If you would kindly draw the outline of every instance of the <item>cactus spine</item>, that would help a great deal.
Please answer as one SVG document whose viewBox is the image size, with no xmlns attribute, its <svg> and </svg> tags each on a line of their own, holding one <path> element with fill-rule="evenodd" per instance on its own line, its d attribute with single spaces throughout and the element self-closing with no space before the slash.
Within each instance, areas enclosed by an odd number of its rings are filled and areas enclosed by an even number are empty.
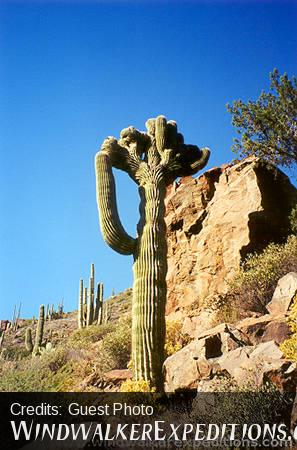
<svg viewBox="0 0 297 450">
<path fill-rule="evenodd" d="M 40 305 L 39 312 L 39 317 L 37 325 L 36 335 L 35 338 L 35 342 L 33 352 L 34 355 L 38 355 L 40 353 L 40 349 L 42 345 L 43 338 L 44 324 L 45 316 L 44 305 Z"/>
<path fill-rule="evenodd" d="M 31 354 L 33 350 L 32 331 L 31 328 L 27 328 L 26 330 L 25 337 L 25 346 L 28 352 L 29 351 Z"/>
<path fill-rule="evenodd" d="M 101 230 L 106 243 L 117 252 L 126 255 L 134 255 L 134 279 L 132 309 L 132 357 L 136 380 L 145 379 L 159 390 L 163 390 L 162 368 L 164 353 L 167 257 L 166 228 L 164 219 L 166 187 L 178 177 L 192 175 L 205 166 L 209 157 L 209 149 L 200 150 L 197 146 L 184 144 L 183 136 L 177 132 L 176 122 L 167 121 L 165 117 L 161 116 L 151 119 L 146 123 L 147 133 L 141 132 L 132 127 L 122 130 L 119 141 L 112 137 L 106 139 L 96 157 L 95 163 L 97 198 Z M 114 177 L 112 171 L 112 167 L 125 171 L 139 185 L 140 205 L 140 219 L 137 229 L 138 238 L 134 239 L 126 233 L 120 221 L 117 208 Z"/>
</svg>

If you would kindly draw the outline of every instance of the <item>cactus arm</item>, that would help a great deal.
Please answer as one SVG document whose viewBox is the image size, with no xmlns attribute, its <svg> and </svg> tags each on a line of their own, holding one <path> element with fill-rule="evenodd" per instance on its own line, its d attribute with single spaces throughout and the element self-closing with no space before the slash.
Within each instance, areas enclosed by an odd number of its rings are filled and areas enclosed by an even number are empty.
<svg viewBox="0 0 297 450">
<path fill-rule="evenodd" d="M 103 237 L 106 243 L 114 250 L 121 254 L 130 255 L 134 253 L 136 246 L 136 240 L 127 234 L 120 221 L 117 208 L 116 197 L 115 184 L 109 155 L 103 152 L 99 152 L 96 156 L 95 164 L 96 174 L 97 202 L 100 220 L 100 224 Z"/>
<path fill-rule="evenodd" d="M 201 156 L 195 161 L 191 164 L 190 165 L 191 169 L 196 172 L 193 173 L 195 173 L 205 167 L 209 159 L 210 155 L 210 151 L 208 148 L 205 148 L 201 149 Z"/>
</svg>

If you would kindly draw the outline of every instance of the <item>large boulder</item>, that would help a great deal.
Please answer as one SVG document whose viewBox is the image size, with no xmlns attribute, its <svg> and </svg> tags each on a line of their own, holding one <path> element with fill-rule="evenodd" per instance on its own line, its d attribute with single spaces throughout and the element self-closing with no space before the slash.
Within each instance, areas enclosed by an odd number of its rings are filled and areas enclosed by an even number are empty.
<svg viewBox="0 0 297 450">
<path fill-rule="evenodd" d="M 279 280 L 271 301 L 267 305 L 267 310 L 273 315 L 285 315 L 288 311 L 295 295 L 296 295 L 297 291 L 297 273 L 291 272 L 284 276 Z"/>
<path fill-rule="evenodd" d="M 196 339 L 175 354 L 166 359 L 164 364 L 165 384 L 165 390 L 169 392 L 180 390 L 197 388 L 199 380 L 210 377 L 218 371 L 219 367 L 217 362 L 222 355 L 244 346 L 249 343 L 246 337 L 241 332 L 230 325 L 224 323 L 203 333 Z"/>
<path fill-rule="evenodd" d="M 265 342 L 273 340 L 279 345 L 286 339 L 290 336 L 291 332 L 285 316 L 275 316 L 268 314 L 258 317 L 249 317 L 242 320 L 235 325 L 240 330 L 246 335 L 247 335 L 252 344 L 256 345 L 262 342 Z"/>
<path fill-rule="evenodd" d="M 188 345 L 167 359 L 164 364 L 165 391 L 170 392 L 193 389 L 203 390 L 214 389 L 219 389 L 222 379 L 227 380 L 226 388 L 232 384 L 238 388 L 255 389 L 259 388 L 269 381 L 282 391 L 291 391 L 297 387 L 297 372 L 296 365 L 285 359 L 282 352 L 274 341 L 270 341 L 251 346 L 244 333 L 227 324 L 222 324 L 203 334 Z"/>
<path fill-rule="evenodd" d="M 252 251 L 261 251 L 269 242 L 282 240 L 287 231 L 287 218 L 292 207 L 297 201 L 297 191 L 286 176 L 278 169 L 275 173 L 267 169 L 266 165 L 253 158 L 247 158 L 238 163 L 227 165 L 207 171 L 197 179 L 186 177 L 169 189 L 166 200 L 166 221 L 168 233 L 168 281 L 167 314 L 180 309 L 196 309 L 207 304 L 207 300 L 227 292 L 228 282 L 239 268 L 243 258 Z"/>
</svg>

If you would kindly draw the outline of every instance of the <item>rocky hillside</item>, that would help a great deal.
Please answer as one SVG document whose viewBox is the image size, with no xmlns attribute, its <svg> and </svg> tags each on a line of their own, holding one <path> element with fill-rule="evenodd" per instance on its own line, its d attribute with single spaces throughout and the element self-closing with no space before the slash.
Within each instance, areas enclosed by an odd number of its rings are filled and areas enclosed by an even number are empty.
<svg viewBox="0 0 297 450">
<path fill-rule="evenodd" d="M 297 237 L 290 227 L 289 213 L 297 203 L 297 191 L 282 172 L 269 170 L 255 159 L 249 159 L 210 170 L 198 178 L 186 177 L 170 189 L 166 198 L 169 266 L 168 275 L 167 328 L 166 346 L 167 358 L 164 364 L 165 387 L 167 391 L 202 390 L 262 389 L 267 383 L 283 390 L 295 390 L 297 383 Z M 24 345 L 26 329 L 30 326 L 35 336 L 36 325 L 29 321 L 20 321 L 18 330 L 6 332 L 2 346 L 3 352 L 0 361 L 0 390 L 56 390 L 75 391 L 120 390 L 123 381 L 131 378 L 130 364 L 131 340 L 131 307 L 132 289 L 124 292 L 108 299 L 108 323 L 77 329 L 77 312 L 66 314 L 60 319 L 45 322 L 44 344 L 51 342 L 50 351 L 33 358 Z M 254 256 L 242 263 L 250 252 L 259 252 Z"/>
</svg>

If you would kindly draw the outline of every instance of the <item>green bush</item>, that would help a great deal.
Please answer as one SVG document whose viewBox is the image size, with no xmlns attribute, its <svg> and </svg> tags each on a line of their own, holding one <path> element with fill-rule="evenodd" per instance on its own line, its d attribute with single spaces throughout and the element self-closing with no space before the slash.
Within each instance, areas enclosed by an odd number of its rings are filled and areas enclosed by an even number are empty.
<svg viewBox="0 0 297 450">
<path fill-rule="evenodd" d="M 297 236 L 288 236 L 287 242 L 283 244 L 271 244 L 260 254 L 249 255 L 243 265 L 241 269 L 230 284 L 230 290 L 225 303 L 232 304 L 234 308 L 239 307 L 247 310 L 251 310 L 265 313 L 267 304 L 271 299 L 279 279 L 290 271 L 297 271 Z"/>
<path fill-rule="evenodd" d="M 53 374 L 45 367 L 40 364 L 41 358 L 32 358 L 25 360 L 23 360 L 14 365 L 9 367 L 1 373 L 0 382 L 0 391 L 16 392 L 16 391 L 20 392 L 24 391 L 28 392 L 47 391 L 54 391 Z"/>
<path fill-rule="evenodd" d="M 29 356 L 31 356 L 31 353 L 23 347 L 19 346 L 13 346 L 5 348 L 5 360 L 14 361 L 18 361 Z"/>
<path fill-rule="evenodd" d="M 98 349 L 98 364 L 103 372 L 106 371 L 116 369 L 126 369 L 131 356 L 131 317 L 126 317 L 121 319 L 120 319 L 113 331 L 105 335 L 103 339 L 99 342 Z"/>
<path fill-rule="evenodd" d="M 165 345 L 164 349 L 165 351 L 165 357 L 169 357 L 181 349 L 185 346 L 190 342 L 190 337 L 182 332 L 182 327 L 183 325 L 181 321 L 175 320 L 166 320 L 166 330 Z"/>
<path fill-rule="evenodd" d="M 104 338 L 107 334 L 114 330 L 116 324 L 112 323 L 106 323 L 108 324 L 97 325 L 93 325 L 74 331 L 69 340 L 69 345 L 73 345 L 77 348 L 83 348 L 92 343 L 99 341 Z"/>
</svg>

